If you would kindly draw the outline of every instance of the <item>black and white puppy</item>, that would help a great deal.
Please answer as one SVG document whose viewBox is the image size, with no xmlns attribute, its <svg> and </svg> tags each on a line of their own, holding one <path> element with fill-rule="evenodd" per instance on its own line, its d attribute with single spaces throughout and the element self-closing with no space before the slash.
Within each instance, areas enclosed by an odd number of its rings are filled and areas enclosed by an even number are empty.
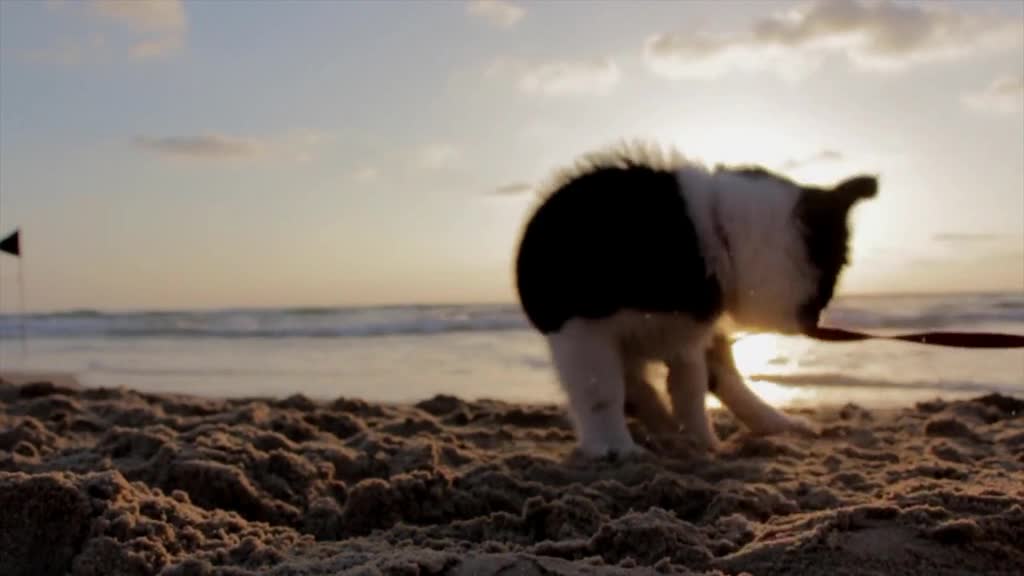
<svg viewBox="0 0 1024 576">
<path fill-rule="evenodd" d="M 848 214 L 857 201 L 876 196 L 877 180 L 867 175 L 851 178 L 830 189 L 805 186 L 759 168 L 714 168 L 627 151 L 620 154 L 592 156 L 562 177 L 527 221 L 516 258 L 516 278 L 519 300 L 532 326 L 545 336 L 568 402 L 580 449 L 585 455 L 628 454 L 639 450 L 627 427 L 625 408 L 627 401 L 643 421 L 658 430 L 685 428 L 699 446 L 713 450 L 719 443 L 705 409 L 705 394 L 710 390 L 751 430 L 765 435 L 807 426 L 767 404 L 749 389 L 732 364 L 728 337 L 721 327 L 725 318 L 744 328 L 794 334 L 813 328 L 832 297 L 839 274 L 847 262 L 849 235 Z M 671 414 L 646 377 L 650 362 L 662 362 L 668 368 L 667 385 Z"/>
</svg>

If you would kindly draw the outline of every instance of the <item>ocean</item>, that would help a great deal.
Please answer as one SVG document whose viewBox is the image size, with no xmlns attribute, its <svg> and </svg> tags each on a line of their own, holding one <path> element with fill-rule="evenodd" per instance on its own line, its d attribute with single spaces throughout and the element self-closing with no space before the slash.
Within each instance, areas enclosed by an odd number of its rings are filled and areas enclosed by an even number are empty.
<svg viewBox="0 0 1024 576">
<path fill-rule="evenodd" d="M 50 314 L 0 316 L 0 372 L 70 372 L 88 386 L 125 386 L 152 392 L 170 392 L 217 396 L 284 396 L 299 393 L 321 400 L 345 396 L 385 402 L 412 401 L 440 394 L 530 402 L 555 402 L 563 400 L 541 337 L 531 330 L 517 305 L 474 305 L 355 308 L 255 309 L 113 313 L 84 310 Z M 749 334 L 733 344 L 738 365 L 755 389 L 773 404 L 793 406 L 851 402 L 878 407 L 942 397 L 951 398 L 998 392 L 1024 395 L 1024 350 L 963 350 L 897 342 L 824 343 L 772 334 Z M 1024 334 L 1024 293 L 1006 294 L 841 297 L 834 301 L 824 316 L 829 326 L 883 333 L 926 330 L 984 330 Z"/>
</svg>

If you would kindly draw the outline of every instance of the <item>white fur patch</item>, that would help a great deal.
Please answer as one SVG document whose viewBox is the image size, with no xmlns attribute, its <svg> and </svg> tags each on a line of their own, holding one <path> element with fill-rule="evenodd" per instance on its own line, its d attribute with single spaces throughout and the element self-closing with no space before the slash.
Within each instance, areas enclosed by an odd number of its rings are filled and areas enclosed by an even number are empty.
<svg viewBox="0 0 1024 576">
<path fill-rule="evenodd" d="M 700 165 L 687 165 L 676 172 L 688 210 L 688 214 L 694 226 L 708 274 L 716 276 L 720 282 L 727 283 L 730 275 L 729 255 L 725 245 L 721 242 L 715 229 L 714 218 L 714 195 L 718 193 L 714 186 L 713 175 Z"/>
<path fill-rule="evenodd" d="M 817 271 L 809 261 L 795 212 L 800 190 L 794 186 L 770 177 L 750 177 L 726 170 L 706 171 L 699 167 L 686 166 L 677 173 L 710 271 L 717 275 L 724 291 L 727 311 L 736 322 L 746 327 L 786 332 L 799 330 L 798 314 L 801 306 L 816 293 Z M 725 237 L 723 242 L 715 228 L 716 218 Z"/>
<path fill-rule="evenodd" d="M 691 430 L 701 444 L 712 448 L 716 442 L 705 415 L 703 397 L 707 387 L 707 375 L 703 367 L 704 352 L 709 345 L 713 324 L 696 321 L 685 316 L 631 312 L 621 312 L 605 319 L 572 319 L 559 331 L 547 337 L 554 363 L 569 404 L 569 411 L 577 432 L 580 449 L 588 455 L 600 455 L 610 452 L 629 453 L 637 450 L 625 424 L 626 368 L 649 361 L 663 361 L 671 366 L 688 367 L 684 374 L 678 367 L 671 384 L 670 392 L 676 403 L 675 417 Z M 632 385 L 648 385 L 635 381 Z"/>
</svg>

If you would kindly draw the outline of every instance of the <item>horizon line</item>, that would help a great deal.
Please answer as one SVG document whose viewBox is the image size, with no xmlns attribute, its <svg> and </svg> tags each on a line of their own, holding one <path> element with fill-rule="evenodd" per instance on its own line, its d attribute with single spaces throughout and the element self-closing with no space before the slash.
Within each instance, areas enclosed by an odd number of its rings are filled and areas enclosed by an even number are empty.
<svg viewBox="0 0 1024 576">
<path fill-rule="evenodd" d="M 285 306 L 265 305 L 244 306 L 216 305 L 193 307 L 107 308 L 78 307 L 30 311 L 23 312 L 25 316 L 42 315 L 107 314 L 133 314 L 207 312 L 233 310 L 238 311 L 314 311 L 401 308 L 405 309 L 420 308 L 455 307 L 490 306 L 520 306 L 516 300 L 496 300 L 476 301 L 469 300 L 465 301 L 407 302 L 322 305 L 289 305 Z M 963 290 L 939 291 L 896 291 L 886 292 L 870 291 L 842 293 L 835 296 L 833 302 L 849 298 L 864 299 L 887 298 L 944 297 L 967 296 L 992 296 L 1009 295 L 1024 296 L 1024 287 L 1017 289 L 984 290 L 970 291 Z M 0 316 L 11 317 L 21 316 L 22 312 L 0 312 Z"/>
</svg>

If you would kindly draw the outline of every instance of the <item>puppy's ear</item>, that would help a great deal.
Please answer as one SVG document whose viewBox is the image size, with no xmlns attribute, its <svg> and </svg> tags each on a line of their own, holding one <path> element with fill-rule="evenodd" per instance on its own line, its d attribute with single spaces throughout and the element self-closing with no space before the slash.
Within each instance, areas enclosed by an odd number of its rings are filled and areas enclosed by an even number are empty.
<svg viewBox="0 0 1024 576">
<path fill-rule="evenodd" d="M 878 182 L 876 176 L 860 175 L 848 179 L 842 182 L 835 187 L 832 193 L 841 203 L 848 207 L 861 200 L 873 198 L 878 194 Z"/>
</svg>

